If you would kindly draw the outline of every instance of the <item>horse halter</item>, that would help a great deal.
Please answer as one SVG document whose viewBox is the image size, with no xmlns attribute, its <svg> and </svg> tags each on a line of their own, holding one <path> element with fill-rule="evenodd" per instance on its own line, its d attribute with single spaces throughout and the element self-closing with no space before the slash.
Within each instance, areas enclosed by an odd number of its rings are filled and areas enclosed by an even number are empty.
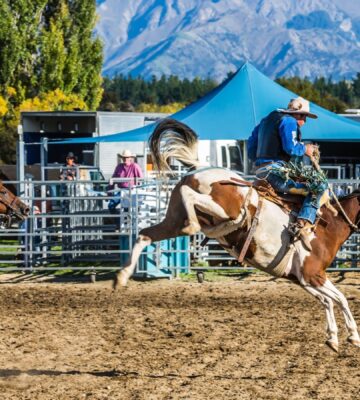
<svg viewBox="0 0 360 400">
<path fill-rule="evenodd" d="M 14 195 L 14 197 L 11 202 L 7 201 L 6 196 L 8 194 L 7 191 L 1 190 L 0 191 L 0 202 L 2 202 L 7 208 L 6 214 L 3 214 L 3 218 L 5 219 L 5 226 L 6 228 L 10 227 L 12 218 L 15 217 L 22 221 L 25 219 L 24 215 L 17 210 L 14 205 L 16 204 L 17 200 L 17 196 Z"/>
</svg>

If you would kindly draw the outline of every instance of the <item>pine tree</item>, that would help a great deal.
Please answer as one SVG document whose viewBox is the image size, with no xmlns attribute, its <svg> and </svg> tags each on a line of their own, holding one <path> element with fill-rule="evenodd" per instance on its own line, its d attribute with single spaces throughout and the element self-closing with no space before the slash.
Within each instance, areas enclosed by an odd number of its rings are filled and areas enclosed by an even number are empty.
<svg viewBox="0 0 360 400">
<path fill-rule="evenodd" d="M 353 106 L 356 108 L 360 108 L 360 73 L 357 73 L 357 74 L 354 80 L 353 81 L 352 85 L 354 97 L 354 102 Z"/>
</svg>

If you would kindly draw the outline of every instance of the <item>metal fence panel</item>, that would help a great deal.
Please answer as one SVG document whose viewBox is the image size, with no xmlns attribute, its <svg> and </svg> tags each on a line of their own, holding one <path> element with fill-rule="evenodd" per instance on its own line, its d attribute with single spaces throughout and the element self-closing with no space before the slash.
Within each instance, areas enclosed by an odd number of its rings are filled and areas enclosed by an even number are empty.
<svg viewBox="0 0 360 400">
<path fill-rule="evenodd" d="M 158 180 L 142 180 L 138 186 L 127 189 L 116 189 L 106 193 L 107 181 L 36 181 L 28 180 L 20 184 L 25 189 L 22 199 L 30 205 L 31 213 L 28 219 L 21 225 L 0 231 L 0 263 L 3 271 L 20 270 L 36 271 L 65 269 L 80 270 L 115 270 L 126 262 L 140 229 L 158 223 L 164 218 L 171 192 L 176 182 L 166 182 Z M 213 241 L 209 241 L 205 247 L 199 246 L 204 236 L 199 234 L 189 239 L 173 239 L 166 242 L 157 243 L 145 249 L 136 270 L 138 274 L 157 276 L 173 276 L 181 272 L 187 272 L 191 263 L 191 269 L 217 269 L 240 268 L 235 259 Z M 360 270 L 360 234 L 353 234 L 340 250 L 331 268 L 337 270 Z M 348 194 L 360 184 L 358 180 L 338 180 L 330 182 L 335 193 Z M 108 208 L 110 199 L 119 200 L 119 206 L 111 213 Z M 115 183 L 124 180 L 116 179 Z"/>
</svg>

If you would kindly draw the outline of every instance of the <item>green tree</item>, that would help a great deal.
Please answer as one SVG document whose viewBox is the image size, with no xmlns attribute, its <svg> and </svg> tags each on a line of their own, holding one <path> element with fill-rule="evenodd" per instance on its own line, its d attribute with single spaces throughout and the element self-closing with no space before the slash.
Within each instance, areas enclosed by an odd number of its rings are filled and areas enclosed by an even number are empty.
<svg viewBox="0 0 360 400">
<path fill-rule="evenodd" d="M 0 161 L 7 162 L 15 160 L 16 127 L 18 123 L 20 105 L 31 105 L 32 110 L 45 108 L 49 110 L 64 109 L 68 110 L 75 106 L 84 109 L 96 109 L 100 102 L 102 94 L 102 80 L 101 76 L 102 60 L 102 43 L 93 33 L 96 21 L 96 0 L 0 0 L 0 90 L 2 115 L 0 117 Z M 66 100 L 59 102 L 53 101 L 47 102 L 40 99 L 51 98 L 55 95 L 63 94 Z"/>
<path fill-rule="evenodd" d="M 1 19 L 0 30 L 0 84 L 2 95 L 6 89 L 6 87 L 12 84 L 13 82 L 14 73 L 18 59 L 19 43 L 19 37 L 17 31 L 14 17 L 8 3 L 1 0 L 0 5 L 0 21 Z"/>
<path fill-rule="evenodd" d="M 325 79 L 319 78 L 313 83 L 307 78 L 303 79 L 298 77 L 293 77 L 289 78 L 278 78 L 276 81 L 281 85 L 312 102 L 313 102 L 331 111 L 338 113 L 342 113 L 349 106 L 344 101 L 337 96 L 337 86 L 332 83 L 330 78 L 326 84 Z"/>
</svg>

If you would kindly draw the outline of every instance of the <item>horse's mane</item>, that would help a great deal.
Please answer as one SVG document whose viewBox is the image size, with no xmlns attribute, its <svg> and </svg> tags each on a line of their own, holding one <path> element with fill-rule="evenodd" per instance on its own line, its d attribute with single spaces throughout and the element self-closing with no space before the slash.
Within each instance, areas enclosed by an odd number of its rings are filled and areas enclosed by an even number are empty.
<svg viewBox="0 0 360 400">
<path fill-rule="evenodd" d="M 346 200 L 356 197 L 360 196 L 360 190 L 359 188 L 355 190 L 351 193 L 347 195 L 341 196 L 337 199 L 339 199 L 339 201 Z M 331 203 L 333 203 L 336 201 L 333 199 L 332 198 Z"/>
</svg>

